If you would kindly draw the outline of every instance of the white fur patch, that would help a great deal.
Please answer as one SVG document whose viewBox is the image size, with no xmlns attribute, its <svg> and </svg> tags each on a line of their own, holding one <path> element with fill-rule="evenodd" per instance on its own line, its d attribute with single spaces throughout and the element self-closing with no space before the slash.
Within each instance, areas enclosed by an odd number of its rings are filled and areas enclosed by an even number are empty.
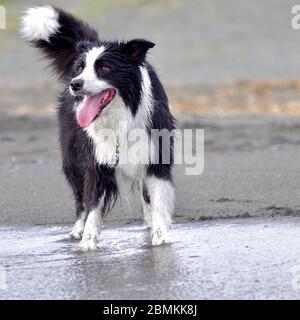
<svg viewBox="0 0 300 320">
<path fill-rule="evenodd" d="M 60 25 L 58 21 L 58 14 L 53 7 L 49 6 L 44 6 L 40 7 L 34 7 L 27 10 L 21 20 L 21 32 L 24 38 L 29 41 L 33 41 L 44 40 L 49 42 L 50 36 L 56 33 L 59 29 Z"/>
<path fill-rule="evenodd" d="M 136 116 L 140 120 L 138 121 L 144 122 L 144 126 L 149 123 L 153 109 L 153 108 L 152 85 L 148 70 L 145 66 L 140 66 L 140 70 L 142 77 L 142 92 L 141 103 L 139 107 L 139 110 Z"/>
<path fill-rule="evenodd" d="M 174 201 L 175 197 L 174 192 L 174 188 L 170 180 L 165 180 L 154 177 L 148 177 L 146 182 L 151 200 L 151 225 L 152 245 L 160 245 L 163 243 L 170 243 L 169 235 L 169 231 L 170 225 L 172 221 L 172 215 L 174 208 Z"/>
</svg>

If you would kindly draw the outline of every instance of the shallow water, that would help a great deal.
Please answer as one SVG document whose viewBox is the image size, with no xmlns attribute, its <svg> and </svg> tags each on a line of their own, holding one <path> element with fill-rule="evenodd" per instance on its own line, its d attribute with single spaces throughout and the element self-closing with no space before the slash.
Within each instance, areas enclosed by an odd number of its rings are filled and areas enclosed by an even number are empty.
<svg viewBox="0 0 300 320">
<path fill-rule="evenodd" d="M 293 272 L 300 272 L 300 218 L 290 218 L 222 220 L 175 225 L 172 231 L 173 244 L 154 248 L 150 246 L 148 231 L 140 225 L 132 225 L 124 227 L 104 228 L 97 252 L 81 254 L 74 250 L 76 242 L 61 241 L 68 230 L 68 226 L 0 227 L 0 238 L 1 244 L 0 259 L 2 267 L 0 298 L 27 299 L 159 299 L 238 298 L 300 298 L 300 288 L 295 287 L 297 279 Z"/>
</svg>

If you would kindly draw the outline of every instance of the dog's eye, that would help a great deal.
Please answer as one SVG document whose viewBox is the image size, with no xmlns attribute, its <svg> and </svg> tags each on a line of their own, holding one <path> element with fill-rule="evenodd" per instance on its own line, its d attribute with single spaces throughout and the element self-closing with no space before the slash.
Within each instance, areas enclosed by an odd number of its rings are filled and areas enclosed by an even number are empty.
<svg viewBox="0 0 300 320">
<path fill-rule="evenodd" d="M 83 64 L 80 64 L 77 69 L 77 73 L 79 74 L 82 73 L 82 72 L 84 68 Z"/>
<path fill-rule="evenodd" d="M 99 71 L 106 74 L 110 72 L 111 70 L 109 67 L 105 66 L 101 66 L 99 69 Z"/>
</svg>

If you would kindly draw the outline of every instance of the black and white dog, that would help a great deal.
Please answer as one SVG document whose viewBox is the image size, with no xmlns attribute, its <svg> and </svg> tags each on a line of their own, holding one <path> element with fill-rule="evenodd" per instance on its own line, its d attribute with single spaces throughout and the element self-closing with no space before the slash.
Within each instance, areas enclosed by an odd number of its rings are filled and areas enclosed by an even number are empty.
<svg viewBox="0 0 300 320">
<path fill-rule="evenodd" d="M 174 204 L 174 190 L 171 174 L 173 159 L 173 137 L 167 147 L 171 155 L 169 163 L 164 163 L 161 158 L 164 143 L 152 143 L 151 129 L 165 129 L 171 132 L 174 128 L 174 119 L 169 110 L 167 96 L 153 68 L 146 60 L 147 51 L 155 44 L 142 39 L 137 39 L 125 42 L 111 42 L 99 40 L 97 33 L 86 24 L 63 10 L 49 6 L 29 8 L 22 18 L 22 26 L 21 31 L 25 39 L 29 41 L 49 59 L 53 68 L 57 73 L 64 87 L 59 99 L 58 117 L 60 132 L 60 141 L 63 159 L 63 171 L 73 190 L 76 203 L 77 222 L 68 236 L 72 239 L 81 239 L 78 250 L 85 251 L 96 249 L 102 219 L 113 207 L 124 181 L 137 184 L 140 191 L 145 224 L 151 228 L 152 244 L 159 245 L 169 241 L 169 230 Z M 133 164 L 119 162 L 119 155 L 128 151 L 128 130 L 143 129 L 148 135 L 142 146 L 152 145 L 152 150 L 147 157 L 147 161 Z M 112 132 L 109 139 L 102 137 L 105 130 Z M 138 151 L 143 155 L 145 150 L 141 147 Z M 152 161 L 158 157 L 159 161 Z"/>
</svg>

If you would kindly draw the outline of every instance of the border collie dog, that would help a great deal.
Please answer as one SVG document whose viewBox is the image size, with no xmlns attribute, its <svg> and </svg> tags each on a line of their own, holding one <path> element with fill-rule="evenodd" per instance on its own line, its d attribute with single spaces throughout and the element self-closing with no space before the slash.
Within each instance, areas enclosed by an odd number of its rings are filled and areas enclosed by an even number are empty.
<svg viewBox="0 0 300 320">
<path fill-rule="evenodd" d="M 45 55 L 49 60 L 63 86 L 59 99 L 58 117 L 60 133 L 60 141 L 63 163 L 63 172 L 74 193 L 77 220 L 67 238 L 81 240 L 77 248 L 83 252 L 96 249 L 102 220 L 113 206 L 122 188 L 124 182 L 137 185 L 140 193 L 145 224 L 151 228 L 151 237 L 153 246 L 169 242 L 169 230 L 174 204 L 174 188 L 171 175 L 173 160 L 173 137 L 167 146 L 160 142 L 155 144 L 150 133 L 153 129 L 173 131 L 176 123 L 169 110 L 166 93 L 153 68 L 146 60 L 147 51 L 155 44 L 140 38 L 123 42 L 112 42 L 100 40 L 96 31 L 86 24 L 63 10 L 50 6 L 29 8 L 22 17 L 21 30 L 22 36 Z M 147 162 L 134 164 L 119 163 L 119 154 L 128 152 L 127 136 L 123 127 L 127 130 L 140 129 L 146 132 L 146 143 L 153 147 Z M 169 163 L 163 163 L 161 155 L 164 147 L 169 148 L 170 158 Z M 112 134 L 109 139 L 103 139 L 103 133 L 107 128 Z M 142 146 L 139 153 L 145 153 Z M 153 157 L 160 160 L 154 162 Z"/>
</svg>

